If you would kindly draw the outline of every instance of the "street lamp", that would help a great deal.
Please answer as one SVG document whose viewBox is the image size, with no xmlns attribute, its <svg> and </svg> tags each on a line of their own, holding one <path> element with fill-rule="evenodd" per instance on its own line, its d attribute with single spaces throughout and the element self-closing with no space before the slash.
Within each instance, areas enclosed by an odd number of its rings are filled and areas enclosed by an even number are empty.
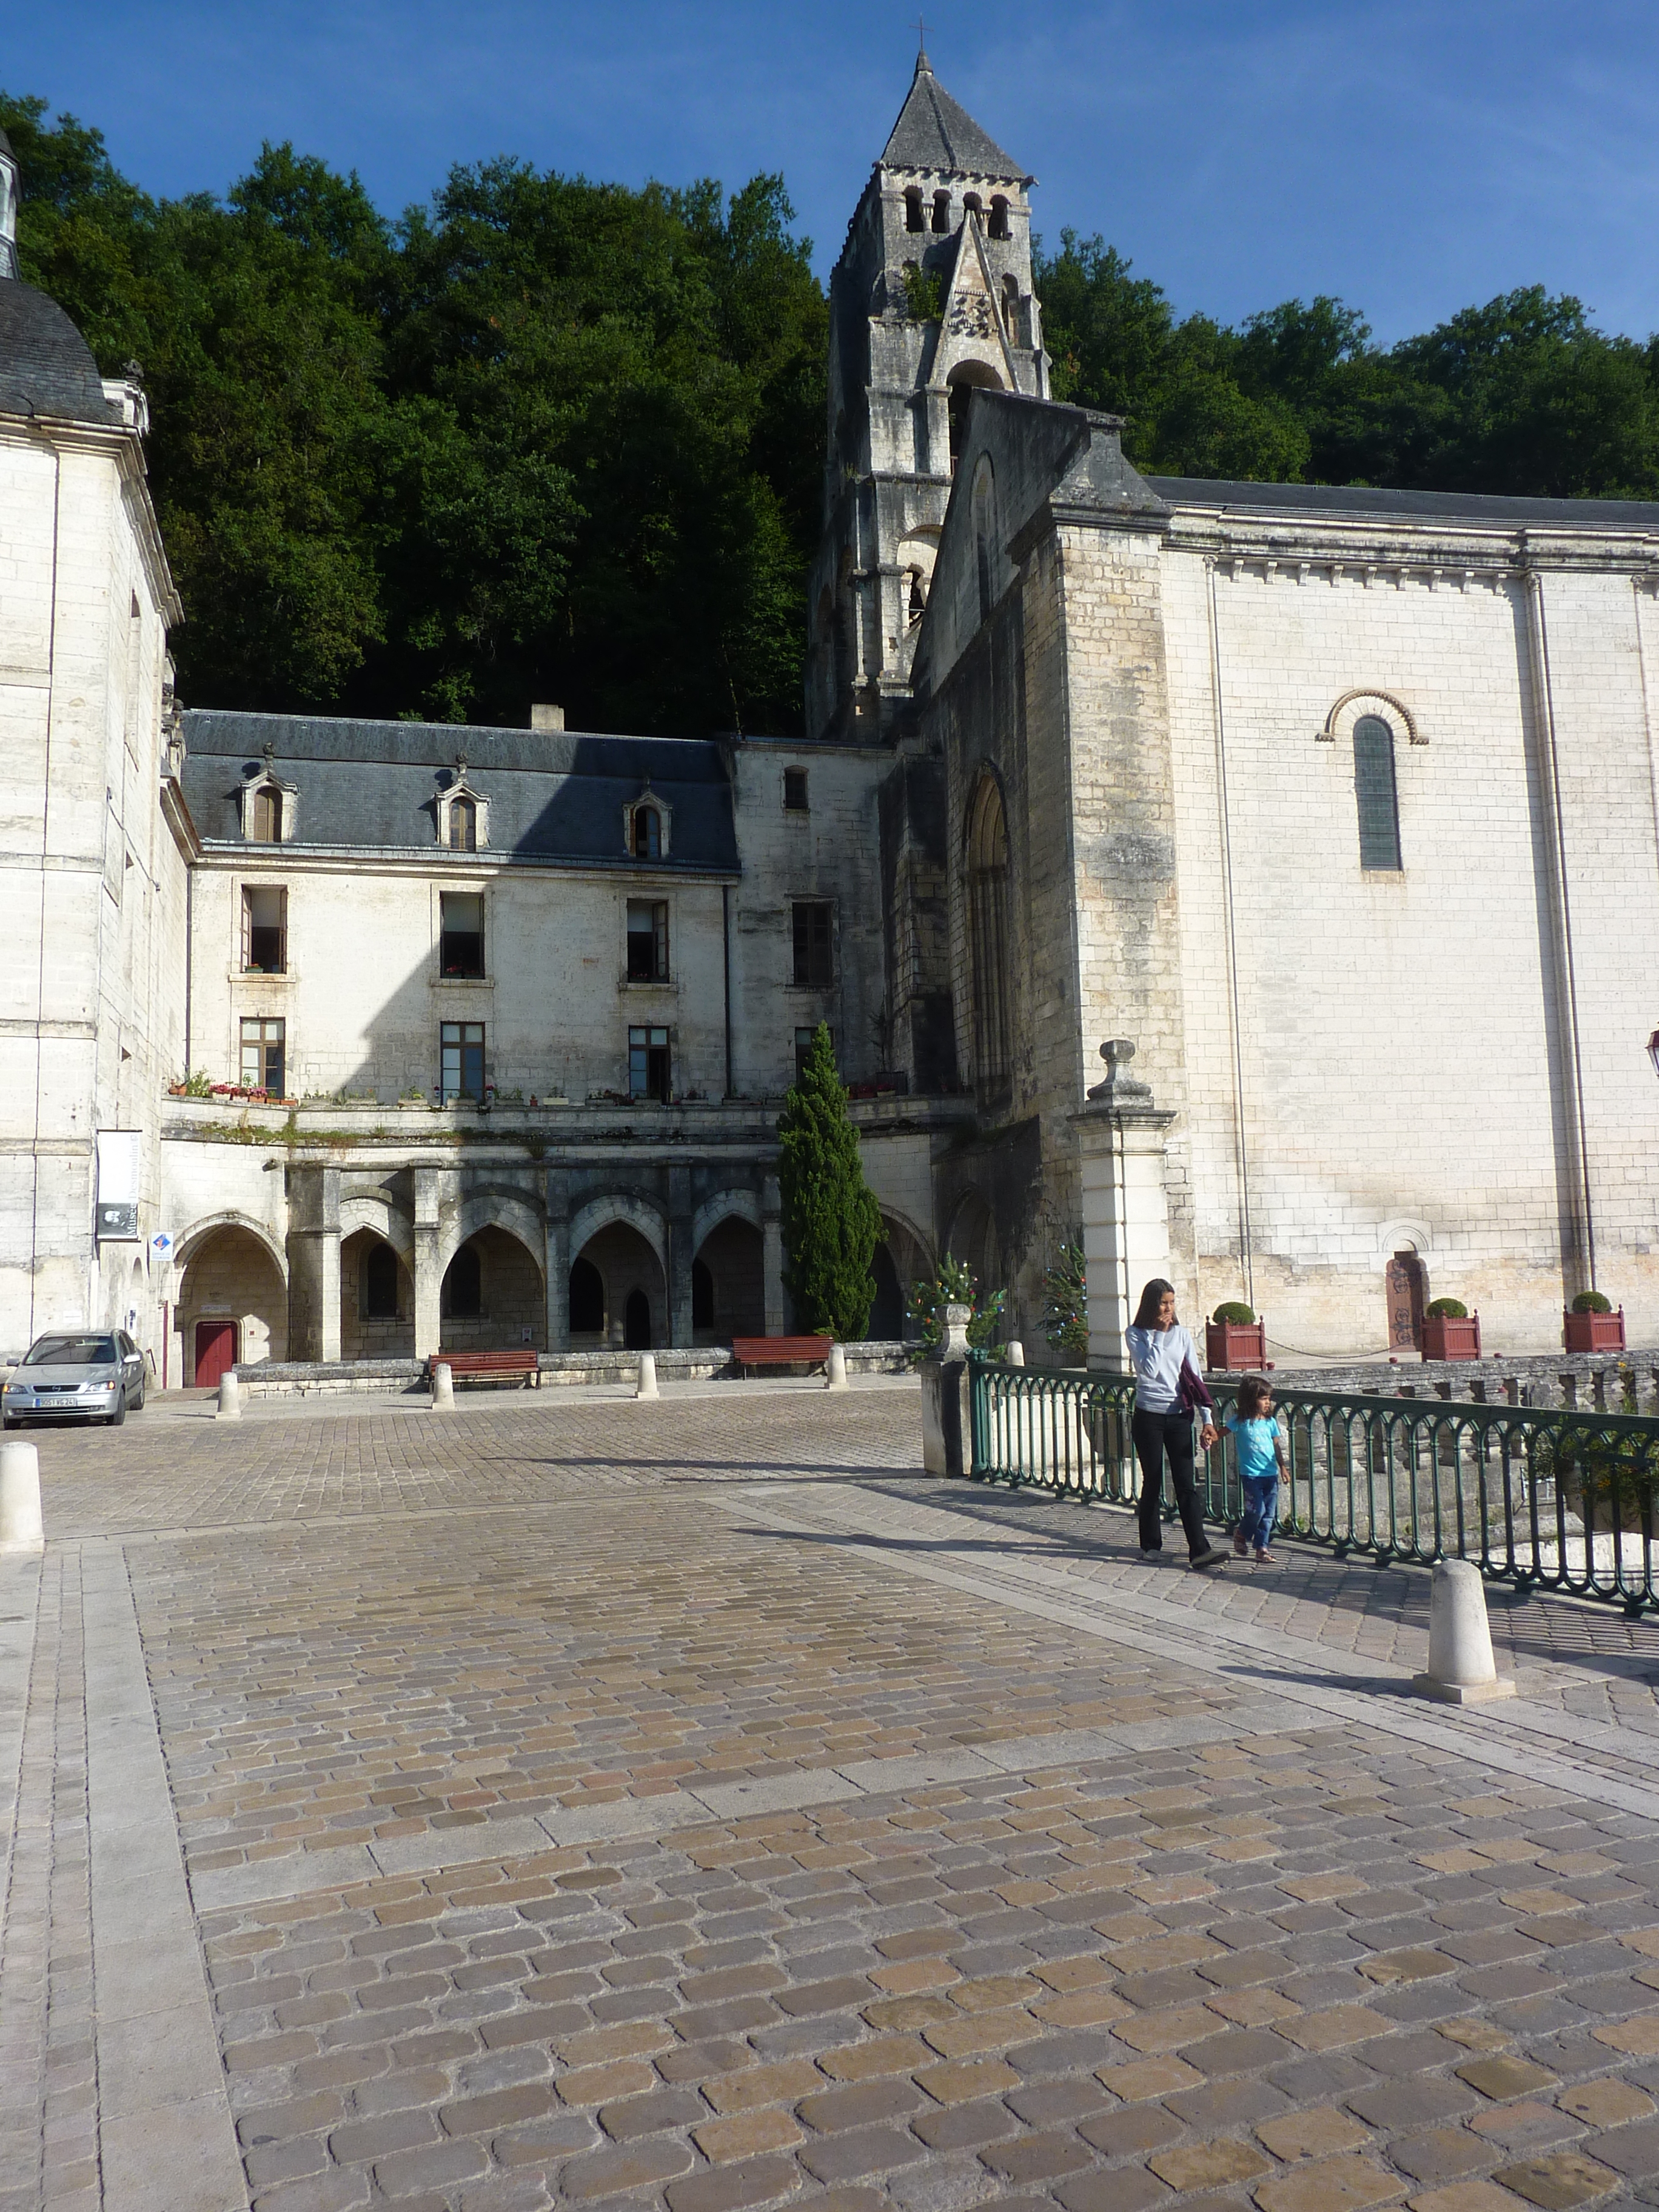
<svg viewBox="0 0 1659 2212">
<path fill-rule="evenodd" d="M 1646 1048 L 1648 1054 L 1654 1066 L 1656 1074 L 1659 1074 L 1659 1029 L 1656 1029 L 1650 1036 Z"/>
</svg>

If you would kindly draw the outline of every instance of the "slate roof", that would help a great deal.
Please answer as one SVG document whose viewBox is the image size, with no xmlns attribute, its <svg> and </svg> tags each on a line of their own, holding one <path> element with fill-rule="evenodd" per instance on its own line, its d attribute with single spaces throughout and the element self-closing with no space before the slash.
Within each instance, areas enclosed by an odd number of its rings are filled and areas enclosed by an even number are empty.
<svg viewBox="0 0 1659 2212">
<path fill-rule="evenodd" d="M 913 84 L 882 155 L 883 165 L 905 168 L 957 172 L 1015 183 L 1033 181 L 936 81 L 925 52 L 918 57 Z"/>
<path fill-rule="evenodd" d="M 1555 527 L 1570 530 L 1659 531 L 1659 502 L 1597 499 L 1530 498 L 1422 490 L 1234 482 L 1149 476 L 1144 480 L 1170 505 L 1193 505 L 1251 512 L 1271 508 L 1330 514 Z"/>
<path fill-rule="evenodd" d="M 40 290 L 15 278 L 0 277 L 0 412 L 58 417 L 107 426 L 118 417 L 105 397 L 94 359 L 82 336 L 63 308 Z"/>
<path fill-rule="evenodd" d="M 295 791 L 294 851 L 318 846 L 434 854 L 437 849 L 434 800 L 453 779 L 458 754 L 466 757 L 468 787 L 489 802 L 487 857 L 530 863 L 632 867 L 623 846 L 623 808 L 648 786 L 671 811 L 669 857 L 652 868 L 737 873 L 738 866 L 731 789 L 720 746 L 712 740 L 642 738 L 197 709 L 185 713 L 184 793 L 200 836 L 209 843 L 241 842 L 239 800 L 246 770 L 258 769 L 268 745 L 276 777 Z"/>
</svg>

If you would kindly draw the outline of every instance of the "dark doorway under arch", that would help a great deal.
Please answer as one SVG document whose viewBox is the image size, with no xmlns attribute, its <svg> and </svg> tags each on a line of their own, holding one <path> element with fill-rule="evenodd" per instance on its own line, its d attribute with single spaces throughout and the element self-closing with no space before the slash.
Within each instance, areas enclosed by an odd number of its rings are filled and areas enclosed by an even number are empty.
<svg viewBox="0 0 1659 2212">
<path fill-rule="evenodd" d="M 885 1240 L 877 1243 L 872 1255 L 872 1270 L 877 1289 L 865 1331 L 866 1339 L 880 1341 L 898 1341 L 903 1337 L 904 1300 L 893 1255 Z"/>
<path fill-rule="evenodd" d="M 599 1271 L 588 1260 L 578 1257 L 570 1269 L 568 1289 L 568 1328 L 571 1334 L 602 1335 L 605 1326 L 604 1284 Z"/>
<path fill-rule="evenodd" d="M 441 1313 L 445 1319 L 476 1319 L 482 1314 L 482 1269 L 479 1252 L 475 1245 L 468 1242 L 457 1250 L 444 1276 L 441 1290 Z"/>
<path fill-rule="evenodd" d="M 692 1275 L 692 1317 L 694 1328 L 714 1328 L 715 1304 L 714 1279 L 708 1266 L 700 1258 L 693 1261 Z"/>
<path fill-rule="evenodd" d="M 637 1287 L 629 1293 L 624 1308 L 624 1347 L 630 1350 L 645 1350 L 652 1348 L 652 1321 L 649 1298 L 643 1290 Z"/>
</svg>

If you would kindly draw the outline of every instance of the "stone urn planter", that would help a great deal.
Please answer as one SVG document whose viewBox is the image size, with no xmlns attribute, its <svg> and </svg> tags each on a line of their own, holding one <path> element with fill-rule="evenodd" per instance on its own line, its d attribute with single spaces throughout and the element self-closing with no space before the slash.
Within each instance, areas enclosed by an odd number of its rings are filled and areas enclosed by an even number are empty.
<svg viewBox="0 0 1659 2212">
<path fill-rule="evenodd" d="M 1464 1361 L 1481 1358 L 1482 1353 L 1479 1310 L 1472 1315 L 1435 1314 L 1431 1310 L 1423 1319 L 1422 1358 L 1425 1361 Z"/>
<path fill-rule="evenodd" d="M 1267 1367 L 1265 1322 L 1258 1317 L 1249 1317 L 1249 1309 L 1241 1306 L 1218 1308 L 1215 1317 L 1206 1323 L 1206 1366 L 1212 1370 L 1243 1370 L 1260 1371 Z"/>
<path fill-rule="evenodd" d="M 1564 1310 L 1564 1349 L 1569 1353 L 1612 1352 L 1622 1352 L 1626 1347 L 1626 1334 L 1622 1307 L 1614 1311 L 1583 1311 Z"/>
</svg>

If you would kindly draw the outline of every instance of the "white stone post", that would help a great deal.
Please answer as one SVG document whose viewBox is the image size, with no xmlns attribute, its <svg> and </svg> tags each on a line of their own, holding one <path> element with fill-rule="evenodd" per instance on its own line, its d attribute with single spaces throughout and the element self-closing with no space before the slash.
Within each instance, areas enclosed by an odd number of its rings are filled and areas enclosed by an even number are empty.
<svg viewBox="0 0 1659 2212">
<path fill-rule="evenodd" d="M 1109 1040 L 1100 1047 L 1109 1071 L 1105 1080 L 1088 1091 L 1089 1105 L 1069 1118 L 1078 1133 L 1080 1154 L 1084 1246 L 1087 1274 L 1090 1364 L 1125 1371 L 1128 1364 L 1124 1336 L 1147 1279 L 1169 1276 L 1171 1265 L 1164 1172 L 1164 1142 L 1174 1113 L 1155 1109 L 1150 1087 L 1130 1078 L 1127 1070 L 1136 1048 L 1128 1040 Z"/>
<path fill-rule="evenodd" d="M 453 1411 L 454 1405 L 453 1371 L 447 1362 L 440 1361 L 433 1366 L 431 1376 L 431 1411 Z"/>
<path fill-rule="evenodd" d="M 37 1553 L 44 1549 L 43 1522 L 37 1447 L 30 1442 L 20 1441 L 0 1444 L 0 1554 Z"/>
<path fill-rule="evenodd" d="M 1429 1662 L 1427 1671 L 1413 1677 L 1413 1692 L 1440 1702 L 1465 1705 L 1514 1695 L 1514 1680 L 1498 1677 L 1492 1650 L 1483 1578 L 1472 1561 L 1444 1559 L 1435 1566 L 1431 1581 Z"/>
<path fill-rule="evenodd" d="M 635 1395 L 640 1399 L 657 1399 L 659 1395 L 654 1355 L 651 1351 L 644 1351 L 639 1354 L 638 1379 Z"/>
<path fill-rule="evenodd" d="M 1023 1368 L 1025 1364 L 1023 1342 L 1018 1340 L 1011 1340 L 1006 1347 L 1006 1363 L 1012 1367 Z"/>
<path fill-rule="evenodd" d="M 844 1350 L 838 1342 L 831 1346 L 827 1359 L 826 1388 L 833 1391 L 845 1391 L 849 1389 Z"/>
<path fill-rule="evenodd" d="M 222 1420 L 239 1419 L 242 1413 L 237 1375 L 234 1367 L 226 1368 L 219 1381 L 216 1418 Z"/>
</svg>

